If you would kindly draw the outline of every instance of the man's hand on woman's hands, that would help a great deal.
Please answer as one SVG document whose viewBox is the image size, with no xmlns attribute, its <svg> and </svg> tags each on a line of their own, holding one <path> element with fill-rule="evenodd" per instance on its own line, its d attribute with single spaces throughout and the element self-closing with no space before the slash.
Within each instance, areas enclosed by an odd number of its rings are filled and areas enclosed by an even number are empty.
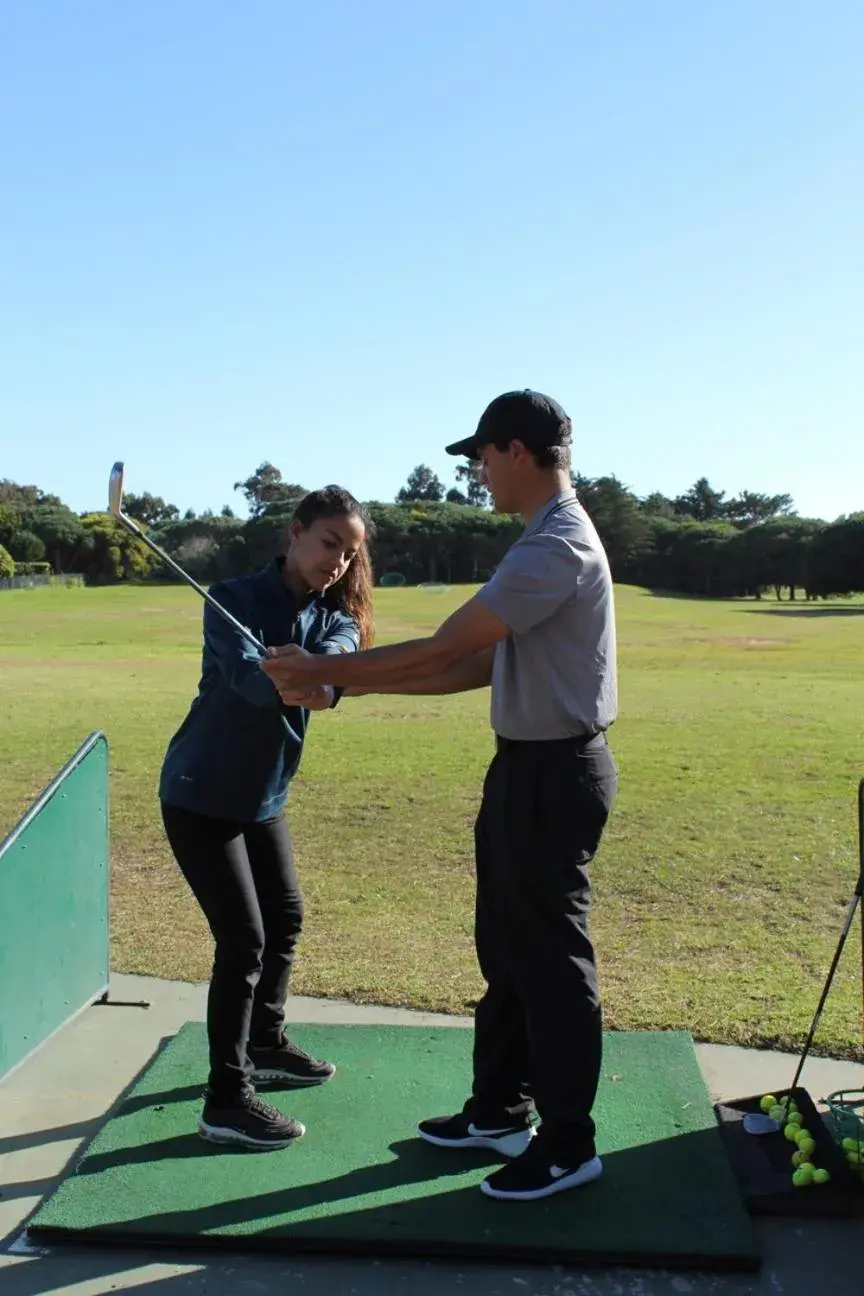
<svg viewBox="0 0 864 1296">
<path fill-rule="evenodd" d="M 284 704 L 312 710 L 326 710 L 332 705 L 334 691 L 327 685 L 310 683 L 308 679 L 308 668 L 304 670 L 304 663 L 319 665 L 312 655 L 298 645 L 290 644 L 268 649 L 269 656 L 261 663 L 261 667 L 274 683 Z"/>
</svg>

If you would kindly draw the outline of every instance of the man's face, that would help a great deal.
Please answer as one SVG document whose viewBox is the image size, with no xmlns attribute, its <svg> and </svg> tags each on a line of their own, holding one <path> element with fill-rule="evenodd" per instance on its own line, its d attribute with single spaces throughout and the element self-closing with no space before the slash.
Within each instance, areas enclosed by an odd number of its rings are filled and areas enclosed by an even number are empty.
<svg viewBox="0 0 864 1296">
<path fill-rule="evenodd" d="M 495 513 L 511 514 L 520 512 L 520 500 L 524 484 L 524 471 L 526 458 L 533 463 L 530 455 L 520 441 L 513 441 L 503 450 L 499 450 L 491 443 L 482 447 L 479 453 L 479 478 L 492 494 Z"/>
</svg>

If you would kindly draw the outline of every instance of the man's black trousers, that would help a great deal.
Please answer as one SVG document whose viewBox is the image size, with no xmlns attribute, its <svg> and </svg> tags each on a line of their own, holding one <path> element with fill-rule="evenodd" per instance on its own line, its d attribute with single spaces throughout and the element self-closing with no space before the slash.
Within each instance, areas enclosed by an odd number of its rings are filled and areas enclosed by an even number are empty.
<svg viewBox="0 0 864 1296">
<path fill-rule="evenodd" d="M 555 1147 L 580 1153 L 593 1143 L 594 1125 L 591 1115 L 599 1080 L 602 1054 L 602 1020 L 593 947 L 588 932 L 590 889 L 588 866 L 597 852 L 617 788 L 617 769 L 604 734 L 591 739 L 521 742 L 498 739 L 496 754 L 487 773 L 475 833 L 477 881 L 475 945 L 487 989 L 475 1012 L 473 1113 L 477 1125 L 484 1115 L 499 1121 L 503 1108 L 517 1107 L 530 1097 Z"/>
</svg>

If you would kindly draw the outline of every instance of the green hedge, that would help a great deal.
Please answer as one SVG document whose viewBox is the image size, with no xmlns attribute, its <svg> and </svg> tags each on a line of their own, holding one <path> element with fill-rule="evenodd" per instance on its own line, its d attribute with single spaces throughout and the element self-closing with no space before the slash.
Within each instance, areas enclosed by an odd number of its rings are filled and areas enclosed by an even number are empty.
<svg viewBox="0 0 864 1296">
<path fill-rule="evenodd" d="M 30 562 L 16 562 L 14 574 L 17 576 L 36 575 L 41 576 L 49 576 L 51 573 L 51 563 L 44 561 L 34 561 Z"/>
</svg>

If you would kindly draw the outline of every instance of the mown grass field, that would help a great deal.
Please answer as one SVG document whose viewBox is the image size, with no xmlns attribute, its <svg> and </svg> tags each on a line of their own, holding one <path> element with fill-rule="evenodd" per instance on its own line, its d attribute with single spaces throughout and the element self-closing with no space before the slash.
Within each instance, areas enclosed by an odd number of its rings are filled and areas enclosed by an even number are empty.
<svg viewBox="0 0 864 1296">
<path fill-rule="evenodd" d="M 864 604 L 717 603 L 658 597 L 627 587 L 618 589 L 621 716 L 611 735 L 622 777 L 619 801 L 595 870 L 595 918 L 608 1025 L 621 1028 L 685 1028 L 702 1040 L 788 1046 L 802 1044 L 857 876 L 856 788 L 864 766 Z M 347 701 L 334 713 L 316 717 L 289 808 L 307 899 L 307 926 L 295 983 L 296 991 L 452 1011 L 467 1011 L 482 988 L 473 957 L 471 827 L 491 743 L 486 693 L 439 699 L 369 698 Z M 4 775 L 0 795 L 0 831 L 6 831 L 89 731 L 105 730 L 112 752 L 113 960 L 116 969 L 191 980 L 207 979 L 211 952 L 209 935 L 166 848 L 157 811 L 156 785 L 163 748 L 196 689 L 202 605 L 185 587 L 14 591 L 0 594 L 0 753 Z M 818 1036 L 817 1051 L 861 1055 L 861 944 L 857 922 Z M 379 641 L 412 636 L 432 628 L 470 592 L 458 588 L 441 595 L 421 590 L 381 590 L 377 600 Z"/>
</svg>

